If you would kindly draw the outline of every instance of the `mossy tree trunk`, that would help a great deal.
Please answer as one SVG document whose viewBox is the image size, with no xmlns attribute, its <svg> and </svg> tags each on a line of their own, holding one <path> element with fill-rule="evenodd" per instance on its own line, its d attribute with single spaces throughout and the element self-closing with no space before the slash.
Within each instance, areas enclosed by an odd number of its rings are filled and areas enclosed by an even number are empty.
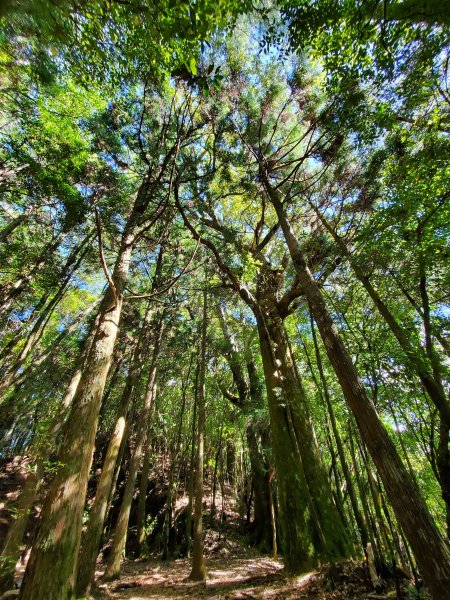
<svg viewBox="0 0 450 600">
<path fill-rule="evenodd" d="M 90 468 L 92 460 L 100 408 L 106 380 L 112 359 L 113 351 L 119 327 L 123 301 L 123 294 L 128 275 L 132 253 L 144 212 L 152 196 L 154 183 L 149 175 L 141 185 L 129 218 L 123 233 L 117 258 L 110 282 L 101 303 L 94 340 L 73 400 L 73 407 L 65 429 L 65 434 L 58 458 L 60 464 L 44 503 L 40 528 L 34 542 L 24 578 L 20 596 L 22 600 L 57 600 L 74 596 L 84 505 Z"/>
<path fill-rule="evenodd" d="M 61 451 L 58 460 L 60 465 L 43 506 L 41 525 L 33 546 L 22 587 L 21 596 L 22 600 L 50 600 L 71 597 L 74 589 L 83 511 L 89 472 L 91 464 L 101 400 L 117 334 L 122 304 L 122 295 L 131 256 L 131 244 L 127 243 L 122 246 L 114 273 L 117 301 L 111 288 L 107 290 L 101 309 L 101 316 L 89 359 L 78 386 Z"/>
<path fill-rule="evenodd" d="M 147 436 L 155 402 L 156 392 L 156 381 L 157 365 L 165 322 L 165 313 L 157 315 L 157 321 L 154 329 L 155 331 L 154 345 L 142 409 L 138 416 L 136 438 L 131 458 L 128 475 L 118 519 L 114 529 L 112 546 L 104 576 L 106 580 L 120 576 L 120 565 L 122 556 L 125 550 L 128 525 L 136 478 Z"/>
<path fill-rule="evenodd" d="M 246 431 L 246 437 L 248 446 L 254 494 L 254 517 L 251 527 L 251 540 L 253 544 L 258 546 L 262 551 L 270 551 L 272 544 L 271 513 L 269 489 L 269 469 L 264 457 L 261 446 L 265 436 L 261 434 L 257 425 L 252 420 L 247 424 Z"/>
<path fill-rule="evenodd" d="M 297 376 L 282 320 L 273 312 L 262 321 L 258 318 L 258 327 L 269 406 L 272 446 L 277 476 L 279 516 L 286 567 L 293 572 L 299 572 L 314 567 L 320 559 L 333 560 L 347 556 L 349 552 L 345 528 L 333 499 L 325 468 L 321 460 L 302 385 Z"/>
<path fill-rule="evenodd" d="M 15 572 L 15 568 L 20 552 L 20 546 L 22 542 L 31 509 L 36 499 L 45 469 L 46 464 L 50 457 L 53 446 L 62 429 L 80 381 L 87 354 L 93 342 L 95 330 L 95 321 L 83 344 L 84 351 L 73 371 L 70 383 L 63 397 L 58 411 L 51 422 L 43 440 L 40 440 L 31 453 L 30 470 L 26 478 L 18 503 L 18 509 L 17 514 L 8 531 L 1 556 L 0 594 L 12 587 Z"/>
<path fill-rule="evenodd" d="M 203 313 L 202 318 L 201 341 L 198 384 L 197 407 L 198 414 L 196 444 L 196 466 L 195 489 L 194 528 L 192 555 L 192 566 L 189 578 L 195 581 L 201 581 L 205 580 L 207 575 L 203 552 L 203 489 L 204 445 L 204 431 L 206 415 L 205 398 L 206 349 L 207 325 L 207 313 L 208 309 L 207 292 L 205 289 L 203 295 Z"/>
<path fill-rule="evenodd" d="M 401 460 L 395 447 L 380 419 L 372 402 L 360 379 L 356 369 L 327 308 L 318 284 L 310 272 L 300 246 L 287 218 L 279 193 L 272 188 L 262 168 L 262 173 L 266 189 L 277 214 L 296 271 L 325 346 L 328 356 L 341 386 L 350 409 L 355 416 L 358 426 L 377 469 L 395 512 L 398 521 L 410 544 L 424 578 L 435 600 L 448 600 L 450 596 L 450 550 L 438 530 L 418 489 Z"/>
<path fill-rule="evenodd" d="M 79 566 L 77 576 L 77 596 L 84 596 L 88 594 L 95 570 L 96 559 L 99 551 L 106 514 L 119 452 L 125 433 L 127 422 L 127 416 L 141 368 L 141 361 L 144 348 L 150 334 L 151 310 L 148 308 L 133 352 L 126 382 L 122 394 L 114 425 L 108 445 L 96 491 L 95 497 L 89 515 L 87 526 L 82 540 L 79 558 Z"/>
</svg>

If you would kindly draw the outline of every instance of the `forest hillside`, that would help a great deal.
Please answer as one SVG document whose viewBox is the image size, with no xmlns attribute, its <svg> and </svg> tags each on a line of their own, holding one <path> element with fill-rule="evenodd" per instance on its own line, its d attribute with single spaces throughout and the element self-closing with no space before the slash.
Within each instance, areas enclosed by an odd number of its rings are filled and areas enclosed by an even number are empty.
<svg viewBox="0 0 450 600">
<path fill-rule="evenodd" d="M 1 0 L 0 17 L 0 595 L 28 600 L 100 598 L 388 598 L 450 600 L 450 9 L 436 0 L 258 0 Z"/>
</svg>

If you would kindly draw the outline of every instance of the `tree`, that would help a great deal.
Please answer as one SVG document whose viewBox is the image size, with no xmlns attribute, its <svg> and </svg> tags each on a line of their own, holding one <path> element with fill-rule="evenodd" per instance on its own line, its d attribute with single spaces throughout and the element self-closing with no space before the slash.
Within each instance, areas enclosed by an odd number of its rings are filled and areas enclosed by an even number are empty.
<svg viewBox="0 0 450 600">
<path fill-rule="evenodd" d="M 207 324 L 208 312 L 207 290 L 203 291 L 203 310 L 201 332 L 201 341 L 198 386 L 198 411 L 196 439 L 196 462 L 194 520 L 194 528 L 192 558 L 192 568 L 189 577 L 195 581 L 202 581 L 206 579 L 207 572 L 203 554 L 203 477 L 204 455 L 204 431 L 206 415 L 205 382 L 206 362 Z"/>
<path fill-rule="evenodd" d="M 71 598 L 89 593 L 98 556 L 106 559 L 106 579 L 120 575 L 121 559 L 155 549 L 164 559 L 189 554 L 195 488 L 192 579 L 206 578 L 203 529 L 216 528 L 220 538 L 228 532 L 226 493 L 232 499 L 249 543 L 282 555 L 287 571 L 302 572 L 320 564 L 373 553 L 376 565 L 397 563 L 420 572 L 435 599 L 448 598 L 450 558 L 444 532 L 450 524 L 449 373 L 448 97 L 448 19 L 444 8 L 405 0 L 397 3 L 287 2 L 253 8 L 246 2 L 127 3 L 98 1 L 50 3 L 45 0 L 36 5 L 7 3 L 0 14 L 0 52 L 2 92 L 0 167 L 0 451 L 2 460 L 29 465 L 19 497 L 8 502 L 9 529 L 2 552 L 2 590 L 12 585 L 15 564 L 46 492 L 20 595 L 24 598 Z M 203 507 L 208 484 L 212 486 L 210 518 L 204 520 Z"/>
<path fill-rule="evenodd" d="M 73 406 L 66 428 L 65 438 L 60 453 L 59 460 L 62 466 L 56 475 L 44 505 L 42 521 L 27 569 L 22 590 L 23 598 L 36 597 L 36 593 L 49 598 L 54 592 L 71 594 L 75 584 L 83 508 L 102 395 L 110 365 L 115 342 L 118 331 L 124 293 L 134 245 L 141 234 L 162 215 L 165 208 L 164 197 L 149 216 L 145 214 L 148 204 L 157 197 L 161 183 L 177 153 L 182 138 L 177 136 L 167 140 L 166 153 L 161 163 L 156 158 L 156 165 L 148 160 L 148 169 L 138 190 L 129 216 L 122 234 L 120 245 L 112 275 L 108 275 L 108 286 L 100 307 L 94 340 L 87 362 L 73 401 Z M 59 564 L 58 578 L 51 581 L 45 575 L 47 564 Z M 64 532 L 55 536 L 58 523 L 64 526 Z M 73 496 L 76 491 L 78 502 L 73 502 Z M 52 543 L 49 543 L 48 536 L 52 536 Z"/>
</svg>

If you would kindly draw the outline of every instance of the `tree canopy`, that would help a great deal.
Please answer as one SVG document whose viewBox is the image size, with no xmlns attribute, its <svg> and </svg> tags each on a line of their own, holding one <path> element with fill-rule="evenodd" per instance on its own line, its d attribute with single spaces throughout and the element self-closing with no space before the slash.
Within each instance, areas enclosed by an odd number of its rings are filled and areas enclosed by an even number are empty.
<svg viewBox="0 0 450 600">
<path fill-rule="evenodd" d="M 5 494 L 0 591 L 11 589 L 24 543 L 31 547 L 20 592 L 22 600 L 82 598 L 90 594 L 101 548 L 105 581 L 120 576 L 122 556 L 192 556 L 191 579 L 206 579 L 203 523 L 223 533 L 226 497 L 232 497 L 249 544 L 282 559 L 287 572 L 296 574 L 349 559 L 367 559 L 374 585 L 383 569 L 423 582 L 434 600 L 450 599 L 450 272 L 450 170 L 449 11 L 442 3 L 405 0 L 399 2 L 307 0 L 251 3 L 245 0 L 149 1 L 145 0 L 8 1 L 0 8 L 0 373 L 0 449 L 3 473 L 15 467 L 20 484 L 17 494 Z M 201 503 L 211 491 L 209 521 Z"/>
</svg>

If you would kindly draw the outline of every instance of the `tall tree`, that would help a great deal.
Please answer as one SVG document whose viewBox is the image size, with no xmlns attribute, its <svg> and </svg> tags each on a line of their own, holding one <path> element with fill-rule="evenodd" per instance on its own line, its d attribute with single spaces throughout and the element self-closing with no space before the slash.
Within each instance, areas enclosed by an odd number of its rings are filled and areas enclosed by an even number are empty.
<svg viewBox="0 0 450 600">
<path fill-rule="evenodd" d="M 198 378 L 197 411 L 198 411 L 196 437 L 196 458 L 195 481 L 194 525 L 192 558 L 192 566 L 189 578 L 195 581 L 202 581 L 206 579 L 207 574 L 204 556 L 203 523 L 203 493 L 204 461 L 204 433 L 206 414 L 205 379 L 207 356 L 207 334 L 208 312 L 208 292 L 206 288 L 203 292 L 203 306 L 200 345 L 199 371 Z"/>
</svg>

